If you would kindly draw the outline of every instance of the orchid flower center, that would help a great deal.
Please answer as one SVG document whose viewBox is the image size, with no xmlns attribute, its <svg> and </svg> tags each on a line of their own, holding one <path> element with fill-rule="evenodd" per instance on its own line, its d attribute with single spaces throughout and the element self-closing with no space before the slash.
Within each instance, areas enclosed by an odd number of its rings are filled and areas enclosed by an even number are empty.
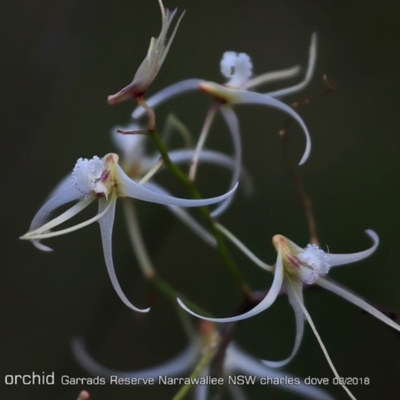
<svg viewBox="0 0 400 400">
<path fill-rule="evenodd" d="M 233 88 L 240 88 L 251 78 L 252 74 L 253 66 L 250 58 L 247 54 L 243 53 L 238 53 L 229 51 L 224 53 L 220 63 L 221 72 L 225 77 L 229 79 L 225 86 Z"/>
<path fill-rule="evenodd" d="M 302 249 L 286 238 L 280 235 L 276 235 L 273 239 L 273 243 L 276 249 L 281 252 L 283 266 L 285 273 L 288 277 L 293 277 L 299 280 L 304 284 L 310 285 L 315 283 L 318 278 L 327 274 L 330 268 L 330 262 L 328 254 L 326 253 L 315 244 L 308 244 L 306 248 Z"/>
<path fill-rule="evenodd" d="M 80 158 L 76 163 L 72 173 L 72 177 L 76 189 L 86 197 L 88 197 L 92 194 L 94 194 L 107 197 L 115 188 L 116 184 L 115 167 L 115 163 L 118 162 L 118 155 L 110 153 L 101 159 L 95 155 L 92 159 Z"/>
<path fill-rule="evenodd" d="M 329 256 L 321 249 L 317 245 L 313 244 L 308 244 L 304 251 L 298 254 L 297 258 L 301 261 L 302 265 L 300 268 L 301 279 L 303 283 L 308 284 L 313 284 L 321 276 L 326 275 L 329 271 L 330 267 Z"/>
</svg>

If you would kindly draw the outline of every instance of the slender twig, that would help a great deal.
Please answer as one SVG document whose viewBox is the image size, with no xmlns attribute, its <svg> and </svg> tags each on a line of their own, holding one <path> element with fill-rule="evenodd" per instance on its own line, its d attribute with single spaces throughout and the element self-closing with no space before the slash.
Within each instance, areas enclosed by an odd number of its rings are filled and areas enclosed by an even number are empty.
<svg viewBox="0 0 400 400">
<path fill-rule="evenodd" d="M 281 129 L 279 133 L 282 138 L 283 152 L 286 163 L 291 177 L 299 194 L 304 210 L 308 226 L 310 238 L 310 243 L 317 245 L 319 245 L 316 223 L 310 198 L 308 195 L 303 182 L 300 176 L 297 172 L 297 169 L 290 157 L 288 139 L 288 129 L 290 122 L 288 118 L 284 125 L 283 129 Z M 298 109 L 302 106 L 306 106 L 315 101 L 332 92 L 336 88 L 328 79 L 326 75 L 323 75 L 323 82 L 327 85 L 327 89 L 318 95 L 311 98 L 307 98 L 295 102 L 291 105 L 294 109 Z"/>
<path fill-rule="evenodd" d="M 300 176 L 297 172 L 296 168 L 290 156 L 288 147 L 288 135 L 287 130 L 281 130 L 280 135 L 282 139 L 283 152 L 286 164 L 290 175 L 300 196 L 306 218 L 309 231 L 310 239 L 310 243 L 317 245 L 319 245 L 319 242 L 317 232 L 317 228 L 311 201 L 308 195 L 302 180 Z"/>
<path fill-rule="evenodd" d="M 148 132 L 154 132 L 156 129 L 156 119 L 154 111 L 146 102 L 143 97 L 138 97 L 137 100 L 138 104 L 143 107 L 146 111 L 148 116 Z"/>
</svg>

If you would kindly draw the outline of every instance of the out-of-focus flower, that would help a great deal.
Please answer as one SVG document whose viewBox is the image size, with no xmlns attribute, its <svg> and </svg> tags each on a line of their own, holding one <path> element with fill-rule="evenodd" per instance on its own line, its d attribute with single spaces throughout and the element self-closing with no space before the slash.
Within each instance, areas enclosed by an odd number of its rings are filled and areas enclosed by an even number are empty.
<svg viewBox="0 0 400 400">
<path fill-rule="evenodd" d="M 229 80 L 224 84 L 228 88 L 242 90 L 254 89 L 264 84 L 273 83 L 282 80 L 292 78 L 300 71 L 300 67 L 296 66 L 288 69 L 271 72 L 252 78 L 252 74 L 253 66 L 250 58 L 247 54 L 228 51 L 224 53 L 220 63 L 221 73 Z M 199 89 L 199 84 L 205 81 L 204 79 L 192 78 L 190 79 L 182 80 L 163 89 L 154 95 L 147 99 L 147 104 L 153 108 L 178 95 L 191 91 Z M 310 44 L 308 66 L 304 80 L 298 84 L 279 90 L 263 93 L 271 97 L 278 98 L 297 93 L 306 87 L 311 80 L 315 70 L 317 50 L 317 34 L 313 33 Z M 132 113 L 133 119 L 139 119 L 147 112 L 141 107 L 137 107 Z"/>
<path fill-rule="evenodd" d="M 207 199 L 195 200 L 177 198 L 145 187 L 128 177 L 118 163 L 118 155 L 111 153 L 101 159 L 95 156 L 91 159 L 79 159 L 76 164 L 71 175 L 63 180 L 57 187 L 45 204 L 39 210 L 33 219 L 29 231 L 20 239 L 31 240 L 38 249 L 46 251 L 52 250 L 50 248 L 41 244 L 39 240 L 61 235 L 74 231 L 97 221 L 99 222 L 105 261 L 111 281 L 119 297 L 127 306 L 136 311 L 145 312 L 149 309 L 142 310 L 133 306 L 123 293 L 116 276 L 112 256 L 112 235 L 117 197 L 127 197 L 159 204 L 183 207 L 196 207 L 205 206 L 222 201 L 232 194 L 234 190 L 221 196 Z M 74 226 L 57 231 L 50 230 L 67 221 L 87 207 L 96 199 L 99 203 L 99 210 L 96 216 Z M 61 206 L 76 200 L 80 200 L 75 205 L 54 219 L 48 221 L 49 214 Z"/>
<path fill-rule="evenodd" d="M 149 48 L 145 58 L 139 67 L 131 83 L 116 94 L 108 96 L 108 103 L 112 105 L 129 99 L 142 97 L 147 89 L 156 77 L 165 59 L 173 40 L 181 20 L 185 12 L 183 12 L 176 25 L 168 41 L 166 37 L 173 19 L 177 11 L 177 8 L 172 12 L 163 6 L 162 0 L 159 0 L 159 4 L 161 9 L 162 21 L 161 31 L 158 38 L 151 37 Z"/>
<path fill-rule="evenodd" d="M 170 360 L 156 366 L 147 369 L 134 371 L 116 371 L 105 367 L 92 358 L 88 352 L 82 339 L 78 337 L 73 340 L 72 347 L 75 358 L 86 371 L 93 375 L 107 377 L 111 375 L 129 379 L 133 378 L 154 379 L 156 383 L 162 383 L 162 380 L 183 376 L 195 368 L 205 353 L 217 345 L 218 335 L 213 326 L 203 322 L 201 326 L 200 333 L 195 335 L 185 349 L 175 357 Z M 252 384 L 259 381 L 264 385 L 269 384 L 305 398 L 319 400 L 329 400 L 333 398 L 326 392 L 317 387 L 304 384 L 300 378 L 267 366 L 260 360 L 250 355 L 234 343 L 230 343 L 226 349 L 223 363 L 224 383 L 234 400 L 246 400 L 247 397 L 241 387 L 233 383 L 236 374 L 247 375 L 253 380 Z M 196 400 L 206 400 L 208 393 L 207 377 L 209 373 L 209 362 L 202 369 L 196 378 L 193 378 Z"/>
</svg>

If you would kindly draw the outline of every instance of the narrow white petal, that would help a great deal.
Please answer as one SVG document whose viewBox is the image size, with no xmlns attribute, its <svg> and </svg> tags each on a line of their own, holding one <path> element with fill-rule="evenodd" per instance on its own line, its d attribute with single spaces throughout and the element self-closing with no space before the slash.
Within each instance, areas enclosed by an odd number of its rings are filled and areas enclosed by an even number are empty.
<svg viewBox="0 0 400 400">
<path fill-rule="evenodd" d="M 195 179 L 199 158 L 202 150 L 208 137 L 212 123 L 213 123 L 217 111 L 220 107 L 219 103 L 214 101 L 210 106 L 207 112 L 198 140 L 196 145 L 194 154 L 188 174 L 188 179 L 194 183 Z"/>
<path fill-rule="evenodd" d="M 274 368 L 278 368 L 283 366 L 287 364 L 294 358 L 298 351 L 303 337 L 304 329 L 304 315 L 301 307 L 297 298 L 299 298 L 302 303 L 304 302 L 303 297 L 302 291 L 302 287 L 301 283 L 295 282 L 289 282 L 287 279 L 286 284 L 287 292 L 289 301 L 293 309 L 295 315 L 296 325 L 296 334 L 294 346 L 292 352 L 289 357 L 281 361 L 274 362 L 276 361 L 262 360 L 266 365 Z"/>
<path fill-rule="evenodd" d="M 287 88 L 271 92 L 265 93 L 268 95 L 274 97 L 280 97 L 292 94 L 302 90 L 309 84 L 313 76 L 315 69 L 317 53 L 317 34 L 314 32 L 311 37 L 311 41 L 309 51 L 309 57 L 307 71 L 304 80 L 298 84 Z"/>
<path fill-rule="evenodd" d="M 373 242 L 373 246 L 367 250 L 355 253 L 349 254 L 328 254 L 329 260 L 332 267 L 351 263 L 356 262 L 368 257 L 374 253 L 377 248 L 379 244 L 379 238 L 377 234 L 372 230 L 366 230 L 365 233 L 371 238 Z"/>
<path fill-rule="evenodd" d="M 158 193 L 144 187 L 128 177 L 119 165 L 116 165 L 119 180 L 122 185 L 119 189 L 122 196 L 127 196 L 136 199 L 150 202 L 165 205 L 173 205 L 181 207 L 201 207 L 220 202 L 226 199 L 234 193 L 238 185 L 237 184 L 229 191 L 223 195 L 211 198 L 203 199 L 199 200 L 183 199 Z"/>
<path fill-rule="evenodd" d="M 231 181 L 230 188 L 231 190 L 239 179 L 242 160 L 242 148 L 240 134 L 239 123 L 236 115 L 233 110 L 230 106 L 221 106 L 220 109 L 222 115 L 226 122 L 230 132 L 234 149 L 234 166 Z M 215 218 L 222 214 L 230 205 L 232 201 L 234 196 L 230 196 L 223 202 L 214 209 L 211 214 L 211 217 Z"/>
<path fill-rule="evenodd" d="M 199 223 L 187 212 L 183 209 L 179 207 L 175 206 L 166 205 L 167 209 L 172 213 L 178 218 L 203 240 L 212 247 L 216 247 L 216 242 L 214 237 Z M 145 186 L 154 191 L 159 192 L 166 195 L 169 195 L 168 191 L 162 188 L 158 185 L 154 183 L 148 182 Z"/>
<path fill-rule="evenodd" d="M 48 199 L 45 203 L 39 210 L 34 217 L 32 221 L 30 226 L 29 231 L 33 231 L 39 228 L 46 223 L 49 217 L 50 213 L 59 207 L 70 202 L 80 199 L 82 195 L 75 187 L 74 183 L 72 179 L 70 174 L 69 177 L 64 178 L 55 188 L 50 195 Z M 32 241 L 33 244 L 39 249 L 43 251 L 52 251 L 51 248 L 42 244 L 38 241 Z"/>
<path fill-rule="evenodd" d="M 194 78 L 181 81 L 171 85 L 163 89 L 156 94 L 145 100 L 149 107 L 154 108 L 166 101 L 178 95 L 185 93 L 189 91 L 193 91 L 198 89 L 198 84 L 203 80 Z M 140 118 L 146 114 L 146 110 L 139 106 L 135 108 L 132 114 L 132 118 L 136 119 Z"/>
<path fill-rule="evenodd" d="M 235 322 L 249 318 L 258 314 L 270 307 L 276 299 L 280 292 L 282 286 L 283 278 L 283 266 L 281 254 L 279 252 L 275 270 L 274 279 L 270 289 L 264 299 L 255 307 L 251 310 L 243 314 L 237 316 L 225 318 L 210 318 L 199 315 L 190 310 L 178 297 L 177 300 L 180 306 L 186 311 L 192 315 L 204 320 L 221 323 Z"/>
<path fill-rule="evenodd" d="M 287 373 L 287 372 L 266 366 L 262 361 L 251 356 L 245 352 L 236 345 L 232 343 L 228 348 L 226 354 L 225 369 L 228 373 L 233 372 L 237 372 L 262 378 L 281 379 L 290 378 L 294 379 L 295 377 Z M 302 384 L 279 385 L 279 388 L 290 391 L 308 398 L 310 399 L 323 400 L 330 400 L 334 398 L 320 388 Z"/>
<path fill-rule="evenodd" d="M 290 107 L 284 103 L 270 96 L 254 92 L 246 91 L 238 91 L 234 101 L 235 104 L 256 104 L 263 105 L 277 109 L 282 111 L 289 115 L 296 120 L 303 130 L 305 134 L 306 138 L 306 148 L 304 153 L 299 163 L 300 166 L 306 161 L 309 156 L 311 149 L 311 141 L 309 133 L 307 128 L 304 122 L 298 114 Z"/>
<path fill-rule="evenodd" d="M 110 200 L 108 201 L 103 198 L 99 202 L 99 213 L 101 213 L 108 208 L 108 210 L 103 217 L 99 220 L 103 250 L 105 261 L 111 282 L 115 290 L 123 303 L 134 311 L 143 312 L 148 312 L 151 308 L 143 309 L 136 308 L 127 298 L 120 287 L 115 271 L 112 255 L 112 234 L 115 214 L 116 198 L 114 194 Z"/>
<path fill-rule="evenodd" d="M 252 252 L 235 236 L 227 229 L 219 223 L 215 223 L 215 227 L 223 233 L 232 243 L 254 263 L 261 268 L 270 272 L 273 272 L 274 268 L 274 267 L 269 265 L 265 263 L 260 259 Z"/>
<path fill-rule="evenodd" d="M 199 163 L 204 163 L 211 164 L 223 167 L 232 170 L 236 168 L 236 160 L 229 156 L 223 153 L 216 151 L 203 149 L 200 155 Z M 174 150 L 169 153 L 171 161 L 176 164 L 187 163 L 191 162 L 195 150 Z M 254 192 L 254 184 L 248 171 L 242 165 L 240 168 L 240 177 L 241 187 L 247 196 L 251 196 Z"/>
<path fill-rule="evenodd" d="M 75 188 L 74 182 L 70 178 L 62 181 L 57 187 L 53 194 L 47 201 L 39 210 L 34 217 L 31 223 L 29 231 L 35 230 L 44 224 L 48 219 L 49 214 L 59 207 L 70 202 L 77 200 L 83 197 L 81 193 Z"/>
<path fill-rule="evenodd" d="M 79 364 L 92 375 L 106 376 L 115 375 L 122 378 L 154 378 L 158 383 L 158 376 L 168 376 L 172 377 L 182 375 L 190 369 L 195 363 L 199 353 L 198 345 L 194 342 L 189 345 L 180 353 L 177 356 L 166 362 L 150 368 L 136 371 L 120 371 L 112 370 L 98 363 L 88 352 L 82 338 L 77 337 L 72 340 L 72 350 L 75 357 Z"/>
<path fill-rule="evenodd" d="M 107 202 L 107 207 L 103 211 L 98 213 L 93 217 L 87 220 L 68 228 L 62 230 L 50 232 L 38 233 L 32 232 L 32 235 L 28 236 L 28 238 L 33 238 L 42 239 L 54 237 L 62 235 L 78 230 L 91 224 L 97 221 L 103 217 L 108 211 L 112 206 L 112 201 Z M 82 209 L 87 207 L 94 199 L 93 197 L 90 202 L 84 203 L 80 208 Z M 65 214 L 69 213 L 69 209 Z M 76 213 L 75 210 L 72 212 Z"/>
<path fill-rule="evenodd" d="M 169 51 L 171 45 L 176 34 L 178 28 L 183 17 L 185 13 L 185 10 L 184 10 L 178 20 L 170 37 L 164 51 L 163 55 L 160 60 L 159 62 L 159 66 L 160 68 L 165 59 Z M 169 23 L 171 23 L 173 18 L 177 11 L 177 9 L 175 9 L 171 14 L 171 15 L 169 19 Z M 168 25 L 167 30 L 169 27 Z"/>
<path fill-rule="evenodd" d="M 340 379 L 339 375 L 332 361 L 322 340 L 318 332 L 308 311 L 304 305 L 303 297 L 299 297 L 293 284 L 293 282 L 289 282 L 290 287 L 291 286 L 295 299 L 300 307 L 306 318 L 315 336 L 332 371 L 336 378 Z M 346 392 L 352 400 L 357 400 L 354 396 L 346 386 L 345 384 L 341 383 L 341 385 Z"/>
<path fill-rule="evenodd" d="M 323 278 L 319 278 L 316 282 L 317 285 L 326 289 L 332 292 L 359 307 L 396 330 L 400 332 L 400 325 L 395 322 L 391 319 L 365 301 L 344 288 L 335 284 L 334 283 Z"/>
<path fill-rule="evenodd" d="M 273 82 L 276 82 L 281 80 L 293 78 L 295 76 L 299 73 L 301 69 L 300 66 L 295 66 L 290 68 L 282 70 L 270 72 L 263 74 L 251 79 L 243 85 L 242 89 L 254 89 L 259 86 Z"/>
<path fill-rule="evenodd" d="M 70 219 L 87 207 L 97 198 L 93 195 L 86 199 L 81 200 L 73 206 L 57 217 L 33 231 L 29 231 L 28 233 L 24 235 L 25 238 L 34 237 L 46 232 L 63 223 Z"/>
</svg>

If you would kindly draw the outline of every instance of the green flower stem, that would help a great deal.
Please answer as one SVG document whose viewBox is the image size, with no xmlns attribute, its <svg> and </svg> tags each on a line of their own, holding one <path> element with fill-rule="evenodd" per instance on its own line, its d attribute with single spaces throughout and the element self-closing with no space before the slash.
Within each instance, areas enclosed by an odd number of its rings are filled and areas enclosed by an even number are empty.
<svg viewBox="0 0 400 400">
<path fill-rule="evenodd" d="M 215 345 L 211 345 L 202 357 L 189 377 L 189 379 L 193 379 L 199 377 L 202 371 L 210 362 L 215 353 L 215 352 L 218 347 Z M 190 384 L 184 384 L 179 390 L 173 398 L 172 400 L 183 400 L 186 395 L 191 388 L 193 386 Z"/>
<path fill-rule="evenodd" d="M 212 233 L 217 243 L 217 247 L 226 266 L 242 291 L 248 296 L 251 295 L 252 291 L 244 280 L 232 257 L 231 256 L 219 231 L 216 227 L 215 223 L 210 214 L 208 207 L 200 207 L 200 210 L 210 227 Z M 188 190 L 193 199 L 200 199 L 202 198 L 192 182 L 188 178 L 171 160 L 166 149 L 157 132 L 150 132 L 151 135 L 158 149 L 165 164 L 170 170 L 185 186 Z"/>
</svg>

